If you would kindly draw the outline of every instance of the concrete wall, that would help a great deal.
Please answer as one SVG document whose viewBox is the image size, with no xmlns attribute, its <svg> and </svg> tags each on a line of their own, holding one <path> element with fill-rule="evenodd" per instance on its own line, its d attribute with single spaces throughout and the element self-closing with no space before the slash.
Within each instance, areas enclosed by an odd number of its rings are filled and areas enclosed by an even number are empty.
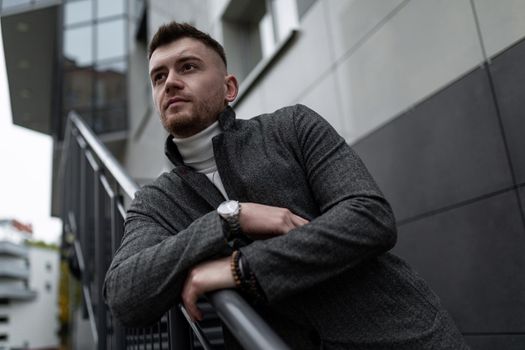
<svg viewBox="0 0 525 350">
<path fill-rule="evenodd" d="M 525 198 L 524 90 L 525 82 L 525 2 L 518 0 L 392 0 L 316 0 L 306 9 L 300 18 L 299 35 L 261 77 L 236 108 L 238 117 L 245 118 L 295 103 L 303 103 L 322 114 L 360 154 L 392 204 L 399 223 L 399 242 L 395 252 L 405 258 L 435 289 L 474 349 L 522 349 L 525 345 L 525 283 L 521 276 L 525 266 L 525 222 L 522 202 Z M 220 19 L 228 0 L 215 1 L 155 1 L 150 14 L 150 33 L 162 22 L 172 19 L 185 20 L 196 24 L 221 40 L 223 31 Z M 143 138 L 135 142 L 131 158 L 147 159 L 149 177 L 167 166 L 159 150 L 153 151 L 165 136 L 153 112 L 144 127 Z"/>
</svg>

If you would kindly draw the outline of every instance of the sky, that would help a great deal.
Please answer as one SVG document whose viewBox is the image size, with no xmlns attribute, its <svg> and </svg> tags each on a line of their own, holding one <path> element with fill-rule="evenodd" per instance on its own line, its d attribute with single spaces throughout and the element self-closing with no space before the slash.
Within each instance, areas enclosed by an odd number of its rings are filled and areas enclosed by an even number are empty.
<svg viewBox="0 0 525 350">
<path fill-rule="evenodd" d="M 17 126 L 12 124 L 11 111 L 3 47 L 3 42 L 0 31 L 0 167 L 0 219 L 16 219 L 22 222 L 33 226 L 33 235 L 35 239 L 45 241 L 49 243 L 58 243 L 61 231 L 61 220 L 50 216 L 51 208 L 51 176 L 52 154 L 52 140 L 50 136 Z"/>
</svg>

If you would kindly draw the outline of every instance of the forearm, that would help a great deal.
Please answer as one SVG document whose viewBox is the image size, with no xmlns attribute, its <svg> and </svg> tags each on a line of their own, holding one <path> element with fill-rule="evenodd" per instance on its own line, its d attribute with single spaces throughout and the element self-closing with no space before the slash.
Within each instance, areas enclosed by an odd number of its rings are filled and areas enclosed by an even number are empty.
<svg viewBox="0 0 525 350">
<path fill-rule="evenodd" d="M 248 262 L 267 298 L 271 302 L 313 287 L 356 266 L 366 260 L 374 257 L 390 249 L 395 244 L 396 238 L 395 222 L 388 203 L 381 197 L 372 196 L 348 199 L 335 206 L 308 224 L 292 230 L 288 234 L 263 241 L 257 241 L 246 247 L 241 248 L 241 252 Z"/>
<path fill-rule="evenodd" d="M 137 220 L 128 221 L 126 227 L 126 235 L 107 273 L 104 288 L 104 292 L 107 302 L 115 316 L 126 325 L 135 326 L 140 326 L 148 324 L 156 320 L 173 305 L 180 296 L 183 284 L 188 270 L 202 261 L 230 254 L 230 249 L 225 243 L 220 220 L 215 212 L 210 212 L 192 223 L 188 228 L 173 235 L 163 229 L 158 225 L 146 224 Z"/>
</svg>

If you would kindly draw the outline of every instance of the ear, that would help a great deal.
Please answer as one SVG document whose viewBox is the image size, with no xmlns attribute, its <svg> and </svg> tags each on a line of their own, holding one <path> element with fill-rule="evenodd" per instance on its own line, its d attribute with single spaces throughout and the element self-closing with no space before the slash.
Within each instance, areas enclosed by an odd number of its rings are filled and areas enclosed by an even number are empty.
<svg viewBox="0 0 525 350">
<path fill-rule="evenodd" d="M 225 94 L 225 101 L 229 103 L 230 102 L 234 101 L 238 93 L 238 82 L 235 76 L 233 75 L 226 75 L 225 78 L 226 93 Z"/>
</svg>

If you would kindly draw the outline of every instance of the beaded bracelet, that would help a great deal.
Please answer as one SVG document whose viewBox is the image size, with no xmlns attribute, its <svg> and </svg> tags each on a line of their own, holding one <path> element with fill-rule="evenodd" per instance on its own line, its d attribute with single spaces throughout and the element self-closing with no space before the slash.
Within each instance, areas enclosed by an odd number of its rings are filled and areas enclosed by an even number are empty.
<svg viewBox="0 0 525 350">
<path fill-rule="evenodd" d="M 251 270 L 246 259 L 243 259 L 240 251 L 236 250 L 232 253 L 231 265 L 231 269 L 232 273 L 236 286 L 242 291 L 250 295 L 256 299 L 261 301 L 265 299 L 264 294 L 257 281 L 255 274 Z"/>
<path fill-rule="evenodd" d="M 232 274 L 236 287 L 242 289 L 241 274 L 239 267 L 240 252 L 237 250 L 235 250 L 232 255 L 231 261 L 230 265 Z"/>
</svg>

